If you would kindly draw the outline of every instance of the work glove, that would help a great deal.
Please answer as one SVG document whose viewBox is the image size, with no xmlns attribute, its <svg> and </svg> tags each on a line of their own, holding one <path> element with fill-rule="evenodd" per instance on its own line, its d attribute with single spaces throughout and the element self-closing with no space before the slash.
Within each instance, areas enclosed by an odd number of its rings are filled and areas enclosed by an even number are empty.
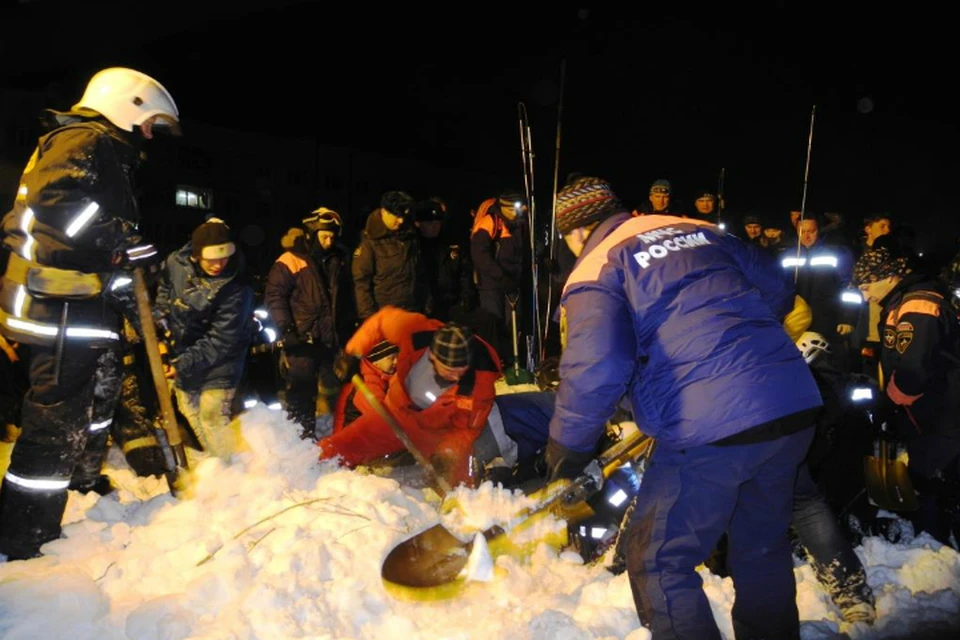
<svg viewBox="0 0 960 640">
<path fill-rule="evenodd" d="M 139 447 L 125 453 L 126 461 L 138 476 L 143 477 L 163 475 L 167 471 L 166 462 L 161 447 L 157 445 L 155 446 L 149 446 Z"/>
<path fill-rule="evenodd" d="M 561 479 L 574 479 L 581 475 L 586 467 L 594 458 L 592 452 L 580 452 L 570 449 L 550 438 L 547 445 L 545 457 L 548 471 L 548 478 L 550 482 Z"/>
<path fill-rule="evenodd" d="M 360 361 L 360 357 L 341 351 L 336 357 L 333 366 L 333 373 L 342 384 L 348 382 L 353 376 L 359 372 Z"/>
</svg>

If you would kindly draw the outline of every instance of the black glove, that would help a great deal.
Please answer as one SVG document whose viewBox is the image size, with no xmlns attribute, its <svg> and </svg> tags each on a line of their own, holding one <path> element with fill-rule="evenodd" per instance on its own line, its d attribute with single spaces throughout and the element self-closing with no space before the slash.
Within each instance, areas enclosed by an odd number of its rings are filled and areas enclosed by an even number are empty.
<svg viewBox="0 0 960 640">
<path fill-rule="evenodd" d="M 573 479 L 582 474 L 585 468 L 594 458 L 593 452 L 578 452 L 561 445 L 552 438 L 549 438 L 546 450 L 546 461 L 548 472 L 548 480 L 552 482 L 559 479 Z"/>
<path fill-rule="evenodd" d="M 295 327 L 289 327 L 284 333 L 282 337 L 283 348 L 288 349 L 295 348 L 301 345 L 302 341 Z"/>
<path fill-rule="evenodd" d="M 146 446 L 133 449 L 125 454 L 126 461 L 138 476 L 142 477 L 163 475 L 167 471 L 166 462 L 162 450 L 159 445 L 154 446 Z"/>
<path fill-rule="evenodd" d="M 901 407 L 893 402 L 886 393 L 882 389 L 878 394 L 875 404 L 869 411 L 869 416 L 871 424 L 871 428 L 875 436 L 882 436 L 888 438 L 893 438 L 896 434 L 896 428 L 895 419 L 897 414 L 901 411 Z"/>
<path fill-rule="evenodd" d="M 515 279 L 510 276 L 505 274 L 501 279 L 501 283 L 503 287 L 504 292 L 508 294 L 517 292 L 519 287 Z"/>
<path fill-rule="evenodd" d="M 555 259 L 548 256 L 544 256 L 541 261 L 541 268 L 552 276 L 558 276 L 560 273 L 560 269 L 559 262 Z"/>
<path fill-rule="evenodd" d="M 462 311 L 469 312 L 475 309 L 478 303 L 476 291 L 467 291 L 462 294 L 459 300 L 459 306 Z"/>
<path fill-rule="evenodd" d="M 347 383 L 353 376 L 359 372 L 360 357 L 340 351 L 335 360 L 333 366 L 333 373 L 341 383 Z"/>
</svg>

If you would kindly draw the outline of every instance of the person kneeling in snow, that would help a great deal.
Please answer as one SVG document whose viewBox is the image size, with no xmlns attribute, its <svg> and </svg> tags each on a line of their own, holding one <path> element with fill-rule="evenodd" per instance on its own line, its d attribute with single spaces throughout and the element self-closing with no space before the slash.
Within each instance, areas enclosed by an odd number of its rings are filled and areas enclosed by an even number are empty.
<svg viewBox="0 0 960 640">
<path fill-rule="evenodd" d="M 345 352 L 339 356 L 333 369 L 343 383 L 357 373 L 361 358 L 383 339 L 399 346 L 396 374 L 390 379 L 383 403 L 384 407 L 436 469 L 453 486 L 462 483 L 472 486 L 476 484 L 470 461 L 474 444 L 484 427 L 495 397 L 495 383 L 501 372 L 501 364 L 493 348 L 462 325 L 430 319 L 423 315 L 387 306 L 370 316 L 346 345 Z M 348 428 L 319 441 L 321 460 L 339 457 L 350 467 L 368 463 L 380 457 L 401 451 L 404 447 L 388 423 L 375 412 L 360 415 Z"/>
<path fill-rule="evenodd" d="M 399 351 L 399 347 L 384 339 L 364 356 L 359 365 L 359 373 L 365 385 L 378 401 L 382 403 L 386 394 L 390 379 L 396 371 Z M 376 411 L 349 379 L 341 387 L 334 412 L 333 433 L 338 433 L 351 424 L 362 415 Z"/>
</svg>

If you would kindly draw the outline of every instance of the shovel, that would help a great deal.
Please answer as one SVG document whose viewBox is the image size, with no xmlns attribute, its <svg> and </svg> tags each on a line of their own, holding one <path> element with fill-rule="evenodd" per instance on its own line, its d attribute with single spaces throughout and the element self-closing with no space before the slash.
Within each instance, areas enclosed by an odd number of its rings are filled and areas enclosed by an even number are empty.
<svg viewBox="0 0 960 640">
<path fill-rule="evenodd" d="M 891 459 L 886 432 L 887 422 L 881 424 L 881 435 L 874 456 L 865 456 L 864 463 L 865 485 L 869 497 L 879 508 L 890 511 L 915 511 L 920 507 L 909 476 L 907 465 L 895 458 Z M 872 413 L 870 417 L 872 423 Z"/>
<path fill-rule="evenodd" d="M 164 374 L 162 360 L 148 292 L 142 267 L 138 267 L 133 273 L 133 281 L 144 346 L 147 354 L 151 373 L 160 406 L 163 428 L 157 434 L 167 465 L 166 479 L 172 495 L 177 496 L 176 485 L 180 469 L 188 470 L 188 464 L 169 390 Z"/>
<path fill-rule="evenodd" d="M 388 553 L 382 565 L 381 575 L 390 592 L 412 596 L 415 590 L 425 589 L 436 598 L 443 597 L 444 589 L 458 581 L 461 572 L 467 563 L 475 537 L 465 543 L 441 524 L 437 524 L 400 543 Z M 513 530 L 521 528 L 538 514 L 553 512 L 562 517 L 571 519 L 586 500 L 600 489 L 596 474 L 585 472 L 572 481 L 563 480 L 552 483 L 543 489 L 541 501 L 514 519 Z M 590 464 L 605 479 L 624 464 L 645 455 L 651 448 L 653 440 L 639 431 L 635 431 Z M 522 548 L 512 543 L 508 532 L 497 524 L 482 532 L 493 555 L 508 553 Z"/>
<path fill-rule="evenodd" d="M 519 367 L 519 357 L 517 319 L 517 312 L 518 296 L 515 294 L 507 294 L 506 299 L 511 309 L 513 362 L 512 368 L 507 370 L 504 374 L 505 379 L 508 385 L 513 386 L 521 384 L 532 384 L 534 381 L 534 377 L 530 372 Z"/>
</svg>

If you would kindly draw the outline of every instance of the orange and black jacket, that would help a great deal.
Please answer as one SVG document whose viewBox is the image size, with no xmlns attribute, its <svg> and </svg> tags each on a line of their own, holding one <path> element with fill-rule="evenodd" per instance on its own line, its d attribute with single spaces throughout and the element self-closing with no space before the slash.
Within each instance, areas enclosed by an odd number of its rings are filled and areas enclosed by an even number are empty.
<svg viewBox="0 0 960 640">
<path fill-rule="evenodd" d="M 520 225 L 509 224 L 500 216 L 497 206 L 497 199 L 491 198 L 483 202 L 478 209 L 471 232 L 471 256 L 477 275 L 477 288 L 483 290 L 495 290 L 504 288 L 505 280 L 513 280 L 514 284 L 520 280 L 523 266 L 523 249 L 524 243 Z"/>
</svg>

